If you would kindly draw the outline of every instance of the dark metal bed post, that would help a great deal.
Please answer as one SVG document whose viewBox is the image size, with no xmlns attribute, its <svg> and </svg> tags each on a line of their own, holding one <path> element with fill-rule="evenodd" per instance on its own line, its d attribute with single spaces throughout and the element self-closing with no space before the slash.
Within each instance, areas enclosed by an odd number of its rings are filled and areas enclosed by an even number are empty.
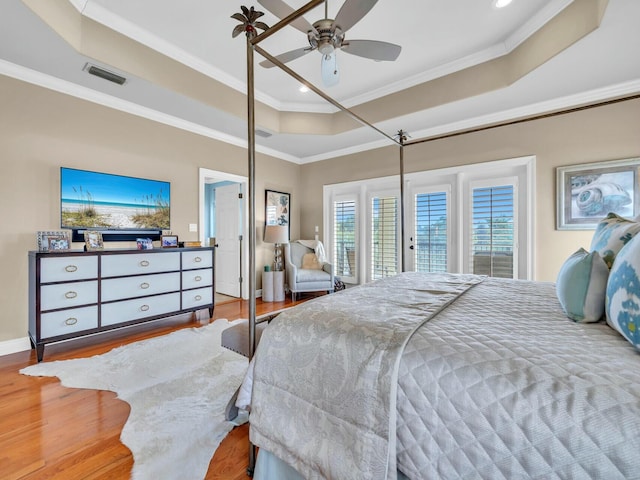
<svg viewBox="0 0 640 480">
<path fill-rule="evenodd" d="M 256 346 L 255 324 L 256 304 L 256 287 L 255 253 L 256 239 L 255 216 L 255 128 L 254 73 L 254 51 L 248 35 L 247 36 L 247 97 L 248 131 L 248 161 L 249 191 L 249 267 L 249 316 L 248 320 L 249 328 L 249 361 L 253 357 Z M 247 469 L 247 474 L 252 477 L 256 460 L 256 446 L 249 442 L 249 465 Z"/>
<path fill-rule="evenodd" d="M 401 271 L 406 272 L 405 251 L 405 226 L 404 205 L 405 201 L 404 190 L 404 142 L 406 139 L 406 134 L 403 130 L 399 130 L 398 134 L 400 146 L 399 149 L 399 159 L 400 181 L 400 212 L 401 234 Z"/>
<path fill-rule="evenodd" d="M 249 221 L 249 316 L 248 320 L 249 330 L 249 359 L 252 359 L 256 348 L 255 321 L 256 305 L 256 296 L 255 289 L 256 281 L 255 258 L 256 233 L 255 222 L 255 117 L 254 52 L 257 51 L 266 58 L 271 61 L 282 70 L 306 85 L 317 94 L 362 124 L 371 128 L 395 143 L 400 143 L 402 153 L 402 143 L 396 140 L 334 100 L 305 79 L 298 75 L 278 60 L 260 48 L 257 44 L 291 23 L 296 19 L 326 1 L 324 0 L 310 0 L 309 2 L 270 28 L 265 24 L 256 20 L 264 13 L 241 6 L 242 13 L 237 13 L 231 16 L 240 21 L 241 25 L 236 26 L 233 32 L 233 38 L 244 31 L 247 41 L 247 91 L 248 135 Z M 256 459 L 256 446 L 249 442 L 249 465 L 247 469 L 247 475 L 253 476 Z M 261 34 L 256 33 L 258 28 L 265 31 Z M 404 225 L 402 231 L 404 245 Z M 401 202 L 401 213 L 403 208 Z"/>
</svg>

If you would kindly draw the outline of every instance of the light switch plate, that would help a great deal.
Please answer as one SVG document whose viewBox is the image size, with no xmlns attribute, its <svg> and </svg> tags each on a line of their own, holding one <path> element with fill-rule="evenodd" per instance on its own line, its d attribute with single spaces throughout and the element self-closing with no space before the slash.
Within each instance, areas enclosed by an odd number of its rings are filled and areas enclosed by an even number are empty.
<svg viewBox="0 0 640 480">
<path fill-rule="evenodd" d="M 189 232 L 197 232 L 197 224 L 189 224 Z"/>
</svg>

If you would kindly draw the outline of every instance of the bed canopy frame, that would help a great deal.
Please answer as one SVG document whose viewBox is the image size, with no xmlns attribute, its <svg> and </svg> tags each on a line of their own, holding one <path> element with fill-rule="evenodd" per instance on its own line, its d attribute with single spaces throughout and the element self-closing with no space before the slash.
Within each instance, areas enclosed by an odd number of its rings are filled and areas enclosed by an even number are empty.
<svg viewBox="0 0 640 480">
<path fill-rule="evenodd" d="M 243 23 L 234 28 L 232 36 L 235 37 L 242 33 L 246 35 L 247 81 L 247 105 L 249 226 L 249 277 L 248 281 L 249 295 L 248 317 L 249 337 L 249 360 L 253 358 L 256 346 L 256 268 L 255 249 L 256 245 L 255 188 L 255 95 L 254 72 L 254 52 L 256 52 L 325 100 L 363 125 L 372 129 L 399 147 L 400 212 L 401 262 L 401 271 L 405 271 L 404 171 L 404 147 L 433 141 L 537 120 L 566 114 L 640 98 L 640 94 L 633 94 L 580 106 L 487 125 L 420 139 L 408 140 L 408 133 L 401 129 L 394 137 L 389 135 L 335 100 L 317 87 L 260 47 L 259 43 L 290 24 L 298 18 L 325 2 L 327 0 L 310 0 L 308 3 L 284 18 L 271 27 L 257 20 L 264 14 L 250 7 L 241 6 L 242 12 L 231 16 Z M 250 442 L 248 475 L 252 477 L 256 459 L 256 448 Z M 258 34 L 258 28 L 264 31 Z"/>
<path fill-rule="evenodd" d="M 403 186 L 404 182 L 403 149 L 407 139 L 406 133 L 400 130 L 396 136 L 390 136 L 358 115 L 342 105 L 317 87 L 260 47 L 259 43 L 282 29 L 301 16 L 325 2 L 325 0 L 311 0 L 302 7 L 281 20 L 271 27 L 257 20 L 264 14 L 252 8 L 241 7 L 243 13 L 236 13 L 231 17 L 244 22 L 234 28 L 233 37 L 245 32 L 246 40 L 247 76 L 248 177 L 249 201 L 249 269 L 249 279 L 248 283 L 249 293 L 249 359 L 253 357 L 256 345 L 255 327 L 256 295 L 255 290 L 256 282 L 255 255 L 256 239 L 255 218 L 255 95 L 254 72 L 254 52 L 257 52 L 272 63 L 325 100 L 360 123 L 374 130 L 400 148 L 400 168 L 401 198 L 400 205 L 401 227 L 401 244 L 404 245 L 404 223 Z M 402 268 L 404 268 L 404 248 L 402 258 Z M 260 35 L 258 29 L 264 30 Z"/>
</svg>

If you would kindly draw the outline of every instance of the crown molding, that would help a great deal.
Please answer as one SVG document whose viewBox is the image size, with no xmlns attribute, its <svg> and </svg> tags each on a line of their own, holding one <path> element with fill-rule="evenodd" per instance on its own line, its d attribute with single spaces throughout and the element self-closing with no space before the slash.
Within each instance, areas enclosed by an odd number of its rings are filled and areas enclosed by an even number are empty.
<svg viewBox="0 0 640 480">
<path fill-rule="evenodd" d="M 216 140 L 243 148 L 247 148 L 248 144 L 245 139 L 230 135 L 208 127 L 177 117 L 125 100 L 49 75 L 0 59 L 0 73 L 13 78 L 100 105 L 154 121 Z M 256 151 L 268 155 L 294 163 L 299 164 L 300 158 L 264 146 L 256 145 Z"/>
<path fill-rule="evenodd" d="M 640 80 L 635 80 L 601 88 L 524 106 L 492 113 L 416 131 L 409 132 L 414 139 L 429 138 L 498 123 L 571 108 L 581 105 L 587 105 L 603 101 L 640 93 Z M 380 140 L 347 148 L 301 158 L 299 164 L 306 164 L 383 147 L 389 145 L 388 141 Z"/>
<path fill-rule="evenodd" d="M 502 42 L 494 44 L 486 49 L 424 71 L 420 73 L 363 94 L 343 99 L 340 103 L 346 107 L 350 108 L 447 75 L 494 59 L 509 53 L 542 27 L 575 0 L 555 0 L 544 8 Z M 199 58 L 172 44 L 90 0 L 70 0 L 82 15 L 104 25 L 205 75 L 239 92 L 246 94 L 246 83 L 211 65 Z M 301 102 L 293 103 L 282 101 L 268 95 L 262 91 L 256 89 L 255 96 L 256 100 L 279 111 L 315 113 L 335 113 L 339 109 L 325 103 L 307 103 Z"/>
</svg>

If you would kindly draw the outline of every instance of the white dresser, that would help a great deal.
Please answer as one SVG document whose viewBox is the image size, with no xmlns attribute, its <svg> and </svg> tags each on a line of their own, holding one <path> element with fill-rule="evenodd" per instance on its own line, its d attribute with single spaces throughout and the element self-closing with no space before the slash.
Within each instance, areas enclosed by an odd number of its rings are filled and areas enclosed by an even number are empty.
<svg viewBox="0 0 640 480">
<path fill-rule="evenodd" d="M 46 344 L 153 320 L 164 317 L 207 308 L 212 317 L 214 305 L 214 247 L 190 249 L 160 249 L 142 252 L 135 250 L 111 250 L 92 252 L 67 252 L 61 253 L 29 252 L 29 334 L 32 345 L 36 350 L 38 362 L 42 360 Z"/>
</svg>

